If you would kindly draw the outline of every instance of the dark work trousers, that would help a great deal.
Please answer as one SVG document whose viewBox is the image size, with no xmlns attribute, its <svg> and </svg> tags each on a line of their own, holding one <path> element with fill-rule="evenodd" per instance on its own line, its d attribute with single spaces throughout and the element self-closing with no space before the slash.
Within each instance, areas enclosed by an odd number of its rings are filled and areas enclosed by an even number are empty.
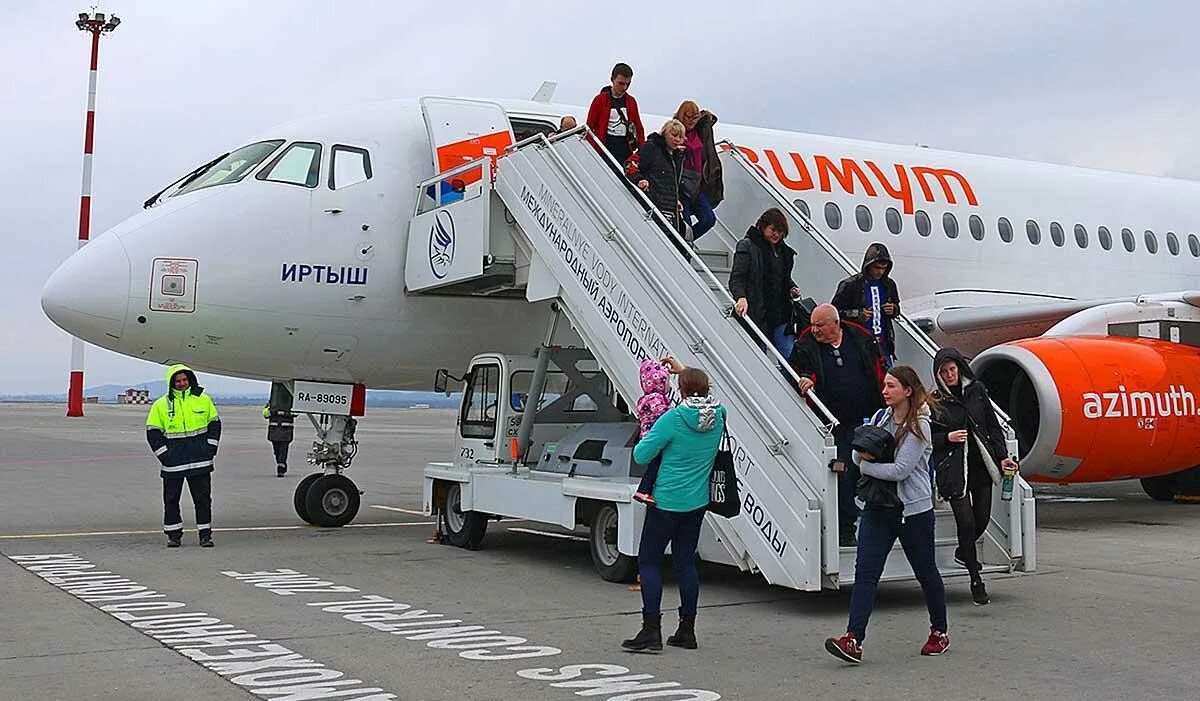
<svg viewBox="0 0 1200 701">
<path fill-rule="evenodd" d="M 638 560 L 644 615 L 651 616 L 661 614 L 662 584 L 661 567 L 666 548 L 670 544 L 680 594 L 682 615 L 696 615 L 699 589 L 699 578 L 696 562 L 696 553 L 701 526 L 706 510 L 705 508 L 687 512 L 674 512 L 661 510 L 648 505 L 639 548 Z"/>
<path fill-rule="evenodd" d="M 180 499 L 185 478 L 195 507 L 197 528 L 202 536 L 211 533 L 211 473 L 193 474 L 194 475 L 163 478 L 164 530 L 168 535 L 179 534 L 183 528 L 183 522 L 180 510 Z"/>
<path fill-rule="evenodd" d="M 946 599 L 943 582 L 935 560 L 934 513 L 932 509 L 920 514 L 904 517 L 900 509 L 868 508 L 863 511 L 858 535 L 855 572 L 851 600 L 848 630 L 861 642 L 865 639 L 865 632 L 875 601 L 877 587 L 889 553 L 898 538 L 924 593 L 932 628 L 947 633 Z"/>
<path fill-rule="evenodd" d="M 845 470 L 838 475 L 839 534 L 844 541 L 855 534 L 855 524 L 859 515 L 859 509 L 855 501 L 856 488 L 860 473 L 859 467 L 853 460 L 853 449 L 851 445 L 853 434 L 853 426 L 846 430 L 850 422 L 841 422 L 834 432 L 837 459 L 843 462 Z"/>
<path fill-rule="evenodd" d="M 992 501 L 992 485 L 988 483 L 969 488 L 962 498 L 950 500 L 956 523 L 958 544 L 958 555 L 966 565 L 972 581 L 980 581 L 981 564 L 978 559 L 976 543 L 986 530 L 989 523 Z"/>
<path fill-rule="evenodd" d="M 286 467 L 289 447 L 290 442 L 286 441 L 271 441 L 277 465 L 282 465 Z"/>
</svg>

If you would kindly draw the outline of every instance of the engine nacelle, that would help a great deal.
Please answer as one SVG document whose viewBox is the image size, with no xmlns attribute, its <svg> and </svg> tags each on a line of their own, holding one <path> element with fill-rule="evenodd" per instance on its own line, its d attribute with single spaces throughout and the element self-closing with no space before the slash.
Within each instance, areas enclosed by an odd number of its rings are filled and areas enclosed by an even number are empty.
<svg viewBox="0 0 1200 701">
<path fill-rule="evenodd" d="M 985 383 L 994 401 L 1010 416 L 1018 438 L 1023 475 L 1039 481 L 1066 482 L 1094 482 L 1147 477 L 1175 472 L 1200 464 L 1200 348 L 1151 339 L 1090 336 L 1029 338 L 988 349 L 971 363 L 977 377 Z"/>
</svg>

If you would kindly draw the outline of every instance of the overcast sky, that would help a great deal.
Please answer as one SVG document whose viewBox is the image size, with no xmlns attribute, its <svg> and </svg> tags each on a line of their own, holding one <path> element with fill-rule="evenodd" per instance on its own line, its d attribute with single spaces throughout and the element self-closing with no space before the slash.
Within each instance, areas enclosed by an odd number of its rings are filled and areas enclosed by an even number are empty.
<svg viewBox="0 0 1200 701">
<path fill-rule="evenodd" d="M 366 101 L 431 94 L 528 98 L 544 80 L 558 81 L 557 101 L 586 104 L 618 59 L 635 68 L 633 90 L 645 112 L 670 113 L 683 96 L 693 98 L 728 122 L 1179 177 L 1200 178 L 1200 74 L 1195 51 L 1200 5 L 1191 1 L 1142 3 L 1001 0 L 953 3 L 944 0 L 793 2 L 590 3 L 501 1 L 444 3 L 123 0 L 99 7 L 124 19 L 118 31 L 102 40 L 94 176 L 93 236 L 137 211 L 145 198 L 191 168 L 276 123 Z M 0 393 L 66 391 L 70 339 L 42 315 L 38 298 L 44 280 L 75 247 L 89 40 L 72 22 L 87 3 L 43 1 L 5 4 L 0 53 L 4 109 L 0 110 L 0 261 Z M 156 366 L 88 346 L 86 385 L 143 381 L 161 376 Z"/>
</svg>

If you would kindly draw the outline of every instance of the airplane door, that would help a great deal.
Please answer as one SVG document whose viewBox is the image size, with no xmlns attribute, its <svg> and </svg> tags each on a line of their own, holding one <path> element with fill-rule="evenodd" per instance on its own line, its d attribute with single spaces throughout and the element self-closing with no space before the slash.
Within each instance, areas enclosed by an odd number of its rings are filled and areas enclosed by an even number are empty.
<svg viewBox="0 0 1200 701">
<path fill-rule="evenodd" d="M 498 103 L 484 101 L 434 97 L 423 97 L 420 103 L 430 140 L 433 163 L 436 172 L 440 173 L 483 156 L 498 158 L 515 140 L 506 112 Z M 480 178 L 480 173 L 476 171 L 457 176 L 466 186 Z M 442 183 L 443 189 L 450 186 L 446 183 Z"/>
</svg>

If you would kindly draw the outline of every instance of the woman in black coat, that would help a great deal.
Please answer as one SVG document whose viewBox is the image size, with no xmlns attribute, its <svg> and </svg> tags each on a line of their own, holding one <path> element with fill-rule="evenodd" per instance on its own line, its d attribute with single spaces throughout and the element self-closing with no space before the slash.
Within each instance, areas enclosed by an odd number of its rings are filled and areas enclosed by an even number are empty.
<svg viewBox="0 0 1200 701">
<path fill-rule="evenodd" d="M 638 151 L 634 170 L 627 176 L 635 185 L 645 192 L 650 200 L 662 213 L 677 231 L 681 229 L 681 186 L 683 151 L 686 129 L 679 120 L 669 119 L 657 133 L 650 134 Z"/>
<path fill-rule="evenodd" d="M 934 395 L 940 403 L 932 424 L 933 443 L 932 462 L 939 494 L 950 502 L 956 521 L 958 540 L 955 560 L 969 570 L 973 602 L 984 606 L 989 600 L 980 572 L 982 568 L 977 555 L 976 542 L 986 529 L 990 519 L 993 486 L 1000 483 L 1000 467 L 1017 465 L 1007 454 L 1006 438 L 993 408 L 985 386 L 975 378 L 965 358 L 955 348 L 942 348 L 935 356 L 934 367 L 938 388 Z"/>
</svg>

